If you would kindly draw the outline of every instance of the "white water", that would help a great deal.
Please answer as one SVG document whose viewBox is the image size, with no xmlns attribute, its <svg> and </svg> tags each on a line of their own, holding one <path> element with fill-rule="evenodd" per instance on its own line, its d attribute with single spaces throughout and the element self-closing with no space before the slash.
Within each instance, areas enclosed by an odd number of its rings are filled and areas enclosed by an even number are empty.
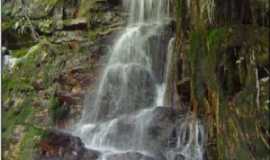
<svg viewBox="0 0 270 160">
<path fill-rule="evenodd" d="M 102 160 L 107 160 L 108 155 L 126 152 L 138 152 L 159 159 L 165 159 L 160 156 L 165 155 L 168 149 L 162 137 L 155 136 L 152 132 L 153 123 L 160 123 L 158 122 L 153 122 L 157 106 L 164 106 L 164 94 L 166 87 L 166 72 L 168 72 L 170 62 L 164 63 L 166 61 L 158 58 L 161 54 L 170 56 L 173 53 L 168 53 L 156 52 L 159 50 L 157 42 L 162 38 L 159 33 L 163 32 L 169 20 L 169 1 L 165 0 L 124 0 L 123 4 L 129 11 L 129 17 L 127 27 L 116 41 L 100 82 L 95 101 L 91 104 L 86 104 L 86 108 L 81 121 L 77 126 L 73 134 L 79 136 L 88 148 L 96 149 L 103 153 Z M 198 155 L 203 153 L 200 148 L 196 153 L 196 157 L 191 154 L 190 149 L 191 144 L 196 143 L 194 140 L 182 145 L 180 140 L 175 148 L 182 149 L 181 153 L 187 158 L 196 158 L 193 160 L 201 160 Z M 153 68 L 162 68 L 164 69 L 165 73 L 160 79 Z M 172 52 L 173 42 L 168 45 L 169 41 L 165 41 L 167 47 L 170 47 L 164 52 Z M 168 154 L 167 159 L 173 160 L 178 152 L 173 151 L 174 154 Z M 169 124 L 166 130 L 171 131 L 173 124 Z M 182 129 L 184 131 L 189 129 L 189 125 L 185 125 Z M 157 58 L 159 63 L 154 63 Z M 197 149 L 201 147 L 197 145 L 195 145 Z M 154 66 L 157 65 L 163 65 L 160 67 Z M 161 80 L 160 84 L 157 79 Z M 200 127 L 202 125 L 195 124 Z M 196 132 L 197 129 L 191 131 Z M 180 130 L 179 135 L 182 135 Z M 195 134 L 195 137 L 199 135 Z"/>
<path fill-rule="evenodd" d="M 178 128 L 176 148 L 167 152 L 167 156 L 166 156 L 168 160 L 175 160 L 180 157 L 185 160 L 203 160 L 204 155 L 204 148 L 206 140 L 205 137 L 207 135 L 204 135 L 205 133 L 203 126 L 200 121 L 191 116 L 187 116 L 182 119 L 181 125 L 180 123 Z"/>
<path fill-rule="evenodd" d="M 3 62 L 4 60 L 4 65 L 5 65 L 10 69 L 12 69 L 16 64 L 19 60 L 19 58 L 15 58 L 10 56 L 11 55 L 5 55 L 4 58 Z"/>
</svg>

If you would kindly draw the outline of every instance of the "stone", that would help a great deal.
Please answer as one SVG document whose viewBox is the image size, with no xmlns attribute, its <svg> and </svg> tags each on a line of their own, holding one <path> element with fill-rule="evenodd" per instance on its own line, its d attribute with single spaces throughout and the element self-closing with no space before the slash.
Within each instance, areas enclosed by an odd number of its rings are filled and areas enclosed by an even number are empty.
<svg viewBox="0 0 270 160">
<path fill-rule="evenodd" d="M 83 35 L 78 31 L 56 31 L 58 32 L 54 32 L 54 34 L 51 38 L 52 41 L 56 43 L 72 42 L 76 41 L 81 42 L 85 40 L 86 40 L 84 36 L 83 38 Z"/>
<path fill-rule="evenodd" d="M 74 98 L 71 94 L 67 93 L 57 93 L 58 98 L 60 103 L 62 104 L 66 104 L 71 105 L 72 104 L 76 104 L 76 99 L 74 99 Z"/>
<path fill-rule="evenodd" d="M 177 155 L 176 154 L 175 160 L 185 160 L 185 156 L 184 156 L 181 154 Z"/>
<path fill-rule="evenodd" d="M 121 2 L 123 1 L 119 0 L 107 0 L 109 4 L 114 5 L 112 6 L 121 5 Z"/>
<path fill-rule="evenodd" d="M 150 121 L 148 127 L 146 128 L 145 139 L 146 146 L 156 155 L 160 155 L 159 157 L 163 156 L 164 147 L 168 146 L 168 143 L 172 134 L 174 130 L 175 124 L 174 126 L 175 121 L 175 117 L 174 112 L 171 107 L 157 107 L 152 113 Z"/>
<path fill-rule="evenodd" d="M 112 154 L 108 156 L 106 156 L 106 160 L 154 160 L 153 158 L 142 154 L 138 152 L 127 152 L 123 153 L 120 153 Z"/>
<path fill-rule="evenodd" d="M 89 149 L 85 151 L 81 159 L 82 160 L 94 160 L 98 159 L 99 155 L 100 154 L 96 151 L 92 150 L 89 150 Z"/>
<path fill-rule="evenodd" d="M 35 153 L 34 156 L 34 160 L 97 160 L 100 154 L 98 151 L 92 150 L 87 149 L 79 138 L 71 135 L 67 133 L 61 132 L 57 130 L 49 130 L 46 137 L 40 141 L 38 145 L 39 149 L 39 152 Z"/>
</svg>

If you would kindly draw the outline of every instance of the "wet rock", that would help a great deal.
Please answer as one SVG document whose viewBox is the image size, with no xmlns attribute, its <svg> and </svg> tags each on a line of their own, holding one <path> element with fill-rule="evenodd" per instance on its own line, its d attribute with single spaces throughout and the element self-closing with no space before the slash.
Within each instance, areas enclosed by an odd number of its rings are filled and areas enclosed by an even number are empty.
<svg viewBox="0 0 270 160">
<path fill-rule="evenodd" d="M 80 138 L 73 136 L 69 134 L 54 130 L 49 130 L 46 136 L 46 137 L 41 140 L 39 144 L 39 152 L 34 154 L 34 160 L 97 160 L 100 154 L 98 151 L 86 149 L 84 145 L 81 141 Z"/>
<path fill-rule="evenodd" d="M 185 157 L 181 154 L 178 155 L 177 154 L 174 160 L 185 160 Z"/>
<path fill-rule="evenodd" d="M 7 49 L 4 45 L 2 48 L 1 46 L 1 51 L 2 55 L 1 53 L 2 56 L 6 55 L 10 55 L 11 51 L 9 49 L 8 51 L 8 47 Z"/>
<path fill-rule="evenodd" d="M 168 24 L 163 26 L 158 29 L 159 30 L 158 34 L 154 35 L 149 38 L 150 47 L 154 54 L 150 57 L 152 57 L 152 63 L 153 63 L 152 67 L 154 74 L 155 77 L 158 83 L 160 83 L 165 80 L 164 79 L 165 67 L 167 61 L 168 64 L 168 60 L 166 60 L 166 55 L 169 42 L 169 41 L 173 35 L 173 30 L 171 26 L 171 24 Z"/>
<path fill-rule="evenodd" d="M 180 96 L 181 100 L 182 103 L 187 104 L 186 106 L 188 106 L 188 105 L 190 101 L 190 94 L 191 96 L 190 91 L 191 91 L 190 86 L 190 78 L 188 77 L 184 78 L 177 84 L 177 89 Z M 182 107 L 183 109 L 185 108 L 183 107 Z"/>
<path fill-rule="evenodd" d="M 142 154 L 137 152 L 128 152 L 124 153 L 118 153 L 110 155 L 107 157 L 105 158 L 108 160 L 154 160 L 153 158 Z"/>
<path fill-rule="evenodd" d="M 75 98 L 77 97 L 74 98 L 71 94 L 65 93 L 57 93 L 57 97 L 58 97 L 60 103 L 63 104 L 71 105 L 72 104 L 76 104 L 76 100 L 77 101 Z"/>
<path fill-rule="evenodd" d="M 174 125 L 175 122 L 174 117 L 175 117 L 174 112 L 171 107 L 157 107 L 152 113 L 150 121 L 148 127 L 146 128 L 145 145 L 154 153 L 158 155 L 161 154 L 161 156 L 165 146 L 166 148 L 167 146 L 175 126 Z"/>
<path fill-rule="evenodd" d="M 87 149 L 84 153 L 81 159 L 82 160 L 94 160 L 98 159 L 98 158 L 100 154 L 98 151 L 92 150 Z"/>
<path fill-rule="evenodd" d="M 63 106 L 63 104 L 70 109 L 70 113 L 65 121 L 68 121 L 68 124 L 72 124 L 72 121 L 76 120 L 80 117 L 81 113 L 83 100 L 86 92 L 88 90 L 94 91 L 96 88 L 95 84 L 96 80 L 99 76 L 99 65 L 101 65 L 99 58 L 99 53 L 93 53 L 90 50 L 90 54 L 87 53 L 79 58 L 78 57 L 73 59 L 69 60 L 65 67 L 62 71 L 54 80 L 57 84 L 56 94 Z M 83 52 L 88 52 L 91 48 L 91 42 L 82 47 L 86 50 Z"/>
<path fill-rule="evenodd" d="M 120 5 L 122 1 L 120 0 L 107 0 L 109 4 L 114 5 Z"/>
<path fill-rule="evenodd" d="M 96 117 L 96 120 L 105 120 L 112 119 L 122 114 L 131 113 L 143 108 L 148 108 L 153 105 L 156 92 L 155 91 L 154 80 L 152 76 L 147 69 L 137 64 L 133 64 L 126 67 L 119 65 L 112 66 L 105 72 L 107 72 L 103 80 L 103 85 L 101 89 L 100 95 L 97 100 L 95 108 L 98 112 L 91 112 L 94 113 L 93 117 Z M 120 85 L 124 83 L 124 87 Z M 138 92 L 134 92 L 135 89 Z"/>
<path fill-rule="evenodd" d="M 109 122 L 105 122 L 99 125 L 91 127 L 85 126 L 83 130 L 83 134 L 82 138 L 85 143 L 92 143 L 88 141 L 95 135 L 100 135 L 101 139 L 105 139 L 105 141 L 98 141 L 99 145 L 104 145 L 109 144 L 114 147 L 121 150 L 131 150 L 135 148 L 142 148 L 150 153 L 155 156 L 154 159 L 157 160 L 163 160 L 166 154 L 169 140 L 171 140 L 172 132 L 175 131 L 175 117 L 174 113 L 171 108 L 167 107 L 157 107 L 153 109 L 147 109 L 137 114 L 130 114 L 119 118 Z M 119 158 L 120 155 L 115 155 L 117 160 L 117 158 L 122 159 L 122 156 L 124 157 L 128 155 L 123 155 Z"/>
</svg>

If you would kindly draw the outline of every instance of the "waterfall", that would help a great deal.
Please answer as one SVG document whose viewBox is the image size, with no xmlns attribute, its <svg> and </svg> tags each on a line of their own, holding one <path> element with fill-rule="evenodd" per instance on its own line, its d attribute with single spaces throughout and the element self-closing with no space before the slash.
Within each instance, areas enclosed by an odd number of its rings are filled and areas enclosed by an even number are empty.
<svg viewBox="0 0 270 160">
<path fill-rule="evenodd" d="M 90 104 L 85 105 L 86 108 L 83 114 L 81 121 L 73 133 L 81 138 L 84 143 L 88 148 L 97 149 L 103 153 L 102 159 L 106 160 L 109 155 L 116 153 L 129 152 L 127 151 L 137 152 L 158 159 L 162 159 L 168 138 L 163 135 L 168 135 L 173 131 L 173 122 L 167 125 L 163 125 L 164 129 L 156 124 L 163 124 L 161 116 L 156 114 L 164 114 L 161 109 L 169 107 L 156 107 L 163 106 L 165 87 L 166 89 L 166 73 L 169 68 L 170 63 L 166 55 L 168 52 L 172 52 L 173 44 L 172 39 L 168 48 L 170 38 L 164 38 L 162 34 L 169 22 L 169 0 L 123 0 L 123 6 L 126 7 L 129 13 L 128 25 L 116 41 L 111 54 L 100 81 L 94 102 Z M 164 118 L 171 122 L 170 116 Z M 168 47 L 165 51 L 161 45 Z M 155 132 L 162 132 L 163 134 L 155 134 Z"/>
<path fill-rule="evenodd" d="M 174 98 L 175 98 L 173 94 L 175 92 L 174 83 L 173 85 L 174 78 L 173 80 L 173 75 L 175 75 L 175 73 L 173 73 L 174 61 L 175 61 L 174 59 L 175 57 L 173 56 L 174 50 L 175 38 L 171 38 L 171 39 L 168 46 L 167 56 L 167 60 L 165 76 L 165 81 L 163 97 L 163 104 L 166 106 L 171 106 L 175 105 L 172 103 L 175 102 Z"/>
</svg>

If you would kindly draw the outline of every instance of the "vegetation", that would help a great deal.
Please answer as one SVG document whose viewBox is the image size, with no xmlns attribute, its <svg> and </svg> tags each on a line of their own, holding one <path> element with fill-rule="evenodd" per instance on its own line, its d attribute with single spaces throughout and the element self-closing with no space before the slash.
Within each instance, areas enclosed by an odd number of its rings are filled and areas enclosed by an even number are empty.
<svg viewBox="0 0 270 160">
<path fill-rule="evenodd" d="M 170 90 L 177 88 L 179 100 L 186 92 L 179 86 L 183 80 L 188 80 L 190 98 L 187 103 L 193 116 L 203 119 L 207 132 L 208 139 L 206 156 L 210 160 L 224 160 L 269 159 L 270 142 L 269 101 L 269 83 L 270 79 L 269 62 L 269 48 L 270 6 L 268 0 L 171 0 L 171 10 L 173 22 L 175 21 L 175 50 L 172 63 L 173 68 L 170 74 Z M 2 2 L 2 26 L 3 41 L 2 46 L 6 47 L 11 51 L 10 56 L 17 59 L 13 68 L 5 66 L 2 75 L 2 128 L 3 158 L 7 160 L 31 160 L 38 141 L 45 135 L 48 128 L 59 127 L 64 127 L 63 123 L 69 119 L 73 119 L 80 110 L 82 101 L 81 97 L 89 84 L 94 82 L 102 62 L 97 60 L 110 49 L 104 41 L 104 37 L 109 37 L 126 23 L 121 20 L 126 17 L 121 8 L 108 5 L 106 0 L 32 0 L 18 1 L 12 0 Z M 85 72 L 91 69 L 91 73 Z"/>
<path fill-rule="evenodd" d="M 97 65 L 97 56 L 89 52 L 89 48 L 97 41 L 99 35 L 105 35 L 114 30 L 113 26 L 109 28 L 105 26 L 98 27 L 88 26 L 91 24 L 95 25 L 96 21 L 100 21 L 99 18 L 103 18 L 105 14 L 101 12 L 96 16 L 92 16 L 90 12 L 97 12 L 93 8 L 96 2 L 91 0 L 80 3 L 74 1 L 50 0 L 39 0 L 13 1 L 4 1 L 2 4 L 2 32 L 3 37 L 2 45 L 8 49 L 11 57 L 16 59 L 15 65 L 10 67 L 5 66 L 2 75 L 2 141 L 3 146 L 2 151 L 2 158 L 8 160 L 29 160 L 33 159 L 33 154 L 38 148 L 36 145 L 41 137 L 45 134 L 47 129 L 57 127 L 66 127 L 61 123 L 68 123 L 67 118 L 71 120 L 77 118 L 80 112 L 82 103 L 81 92 L 87 89 L 86 85 L 93 79 L 93 75 L 85 75 L 90 73 L 84 71 L 92 70 L 94 75 Z M 76 21 L 86 17 L 87 21 Z M 102 45 L 98 43 L 93 46 L 98 47 Z M 79 72 L 79 76 L 72 72 Z M 81 100 L 74 101 L 72 98 Z M 70 28 L 63 28 L 68 25 Z M 73 94 L 71 97 L 67 94 Z"/>
<path fill-rule="evenodd" d="M 54 124 L 61 121 L 65 120 L 70 111 L 68 110 L 70 109 L 64 106 L 61 106 L 60 102 L 59 101 L 56 97 L 51 97 L 50 104 L 49 112 L 53 123 Z"/>
<path fill-rule="evenodd" d="M 238 6 L 237 2 L 230 2 L 208 1 L 202 4 L 199 0 L 191 2 L 186 6 L 176 7 L 177 17 L 177 21 L 183 21 L 185 13 L 179 14 L 178 12 L 188 11 L 178 9 L 185 7 L 190 8 L 191 12 L 190 23 L 186 23 L 181 26 L 189 26 L 190 30 L 187 37 L 189 38 L 190 44 L 187 62 L 191 69 L 187 71 L 191 78 L 191 110 L 197 115 L 205 119 L 205 124 L 207 124 L 208 138 L 207 155 L 209 159 L 268 159 L 267 150 L 269 150 L 269 142 L 266 142 L 270 135 L 267 130 L 270 121 L 265 118 L 269 115 L 269 109 L 265 104 L 269 105 L 269 100 L 266 100 L 269 95 L 269 90 L 264 87 L 263 79 L 267 79 L 269 85 L 269 70 L 268 72 L 269 64 L 259 62 L 256 57 L 259 57 L 264 53 L 270 54 L 267 50 L 269 47 L 269 39 L 263 36 L 257 39 L 252 33 L 256 32 L 262 35 L 269 32 L 269 28 L 264 30 L 265 27 L 269 26 L 269 22 L 263 23 L 251 21 L 253 16 L 258 20 L 261 16 L 251 11 L 253 7 L 250 2 L 238 2 L 245 4 L 241 14 L 239 10 L 228 7 L 229 2 L 233 5 Z M 240 15 L 237 20 L 227 19 L 234 14 Z M 220 21 L 224 20 L 226 24 L 218 22 L 218 18 Z M 177 45 L 183 45 L 184 39 Z M 208 16 L 204 16 L 204 10 L 207 12 Z M 180 5 L 180 0 L 178 0 L 178 6 Z M 223 12 L 227 9 L 230 12 Z M 226 7 L 222 11 L 221 7 Z M 183 33 L 187 31 L 181 29 Z M 258 31 L 263 29 L 265 32 Z M 182 54 L 180 49 L 179 54 Z"/>
</svg>

